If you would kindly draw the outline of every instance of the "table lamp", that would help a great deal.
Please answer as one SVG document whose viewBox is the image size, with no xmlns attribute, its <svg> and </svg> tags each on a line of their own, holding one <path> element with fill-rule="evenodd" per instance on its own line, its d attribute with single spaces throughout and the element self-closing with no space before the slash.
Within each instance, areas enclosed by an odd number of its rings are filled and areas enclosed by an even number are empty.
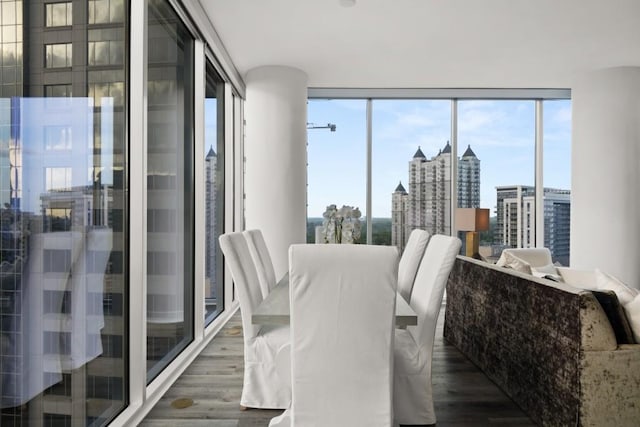
<svg viewBox="0 0 640 427">
<path fill-rule="evenodd" d="M 475 258 L 479 258 L 479 231 L 484 231 L 489 230 L 489 209 L 479 208 L 457 208 L 455 218 L 456 228 L 461 231 L 466 231 L 466 256 Z"/>
</svg>

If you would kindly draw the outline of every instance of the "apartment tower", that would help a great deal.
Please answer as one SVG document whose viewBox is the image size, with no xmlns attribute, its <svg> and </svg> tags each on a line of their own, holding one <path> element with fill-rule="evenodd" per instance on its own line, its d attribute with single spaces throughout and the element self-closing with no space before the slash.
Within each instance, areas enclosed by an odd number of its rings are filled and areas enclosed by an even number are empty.
<svg viewBox="0 0 640 427">
<path fill-rule="evenodd" d="M 408 193 L 400 183 L 392 195 L 392 244 L 403 250 L 412 229 L 423 229 L 432 234 L 451 235 L 451 192 L 452 188 L 451 171 L 452 164 L 450 144 L 448 140 L 445 147 L 435 156 L 428 160 L 419 146 L 409 164 Z M 468 145 L 462 157 L 458 159 L 458 207 L 479 207 L 480 201 L 480 161 Z"/>
<path fill-rule="evenodd" d="M 535 247 L 536 226 L 535 217 L 535 186 L 514 185 L 497 187 L 497 224 L 494 236 L 494 244 L 504 247 L 522 248 Z M 544 246 L 550 249 L 554 262 L 557 261 L 564 265 L 569 265 L 570 205 L 570 191 L 566 190 L 550 188 L 544 188 L 543 194 L 544 212 Z"/>
</svg>

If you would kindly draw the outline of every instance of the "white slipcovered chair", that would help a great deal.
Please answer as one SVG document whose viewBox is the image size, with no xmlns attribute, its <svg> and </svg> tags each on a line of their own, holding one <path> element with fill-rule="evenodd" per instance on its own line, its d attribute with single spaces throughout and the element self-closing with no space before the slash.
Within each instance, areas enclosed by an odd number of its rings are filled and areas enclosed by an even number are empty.
<svg viewBox="0 0 640 427">
<path fill-rule="evenodd" d="M 461 246 L 461 241 L 455 237 L 434 234 L 430 239 L 417 272 L 409 304 L 418 316 L 418 326 L 409 326 L 405 329 L 397 329 L 395 333 L 394 416 L 397 423 L 410 425 L 434 424 L 436 420 L 433 402 L 431 374 L 431 361 L 437 321 L 447 280 Z"/>
<path fill-rule="evenodd" d="M 236 286 L 241 312 L 244 340 L 244 377 L 242 394 L 240 402 L 241 406 L 250 408 L 281 409 L 289 407 L 291 394 L 289 379 L 278 376 L 277 361 L 280 353 L 289 351 L 288 344 L 290 339 L 289 326 L 268 326 L 252 325 L 251 320 L 252 313 L 263 299 L 262 292 L 258 284 L 258 279 L 256 269 L 250 254 L 248 242 L 241 232 L 224 234 L 219 237 L 220 246 Z"/>
<path fill-rule="evenodd" d="M 250 253 L 256 267 L 259 282 L 263 298 L 265 298 L 277 283 L 272 260 L 262 233 L 260 230 L 255 229 L 244 231 L 243 233 L 248 243 Z"/>
<path fill-rule="evenodd" d="M 289 254 L 290 276 L 292 408 L 269 425 L 288 425 L 297 427 L 318 426 L 348 426 L 389 427 L 393 424 L 392 403 L 393 346 L 398 255 L 394 247 L 354 245 L 292 245 Z"/>
<path fill-rule="evenodd" d="M 428 243 L 430 236 L 428 231 L 418 229 L 414 229 L 410 234 L 403 253 L 400 260 L 398 270 L 398 293 L 408 302 L 409 302 L 417 271 Z"/>
</svg>

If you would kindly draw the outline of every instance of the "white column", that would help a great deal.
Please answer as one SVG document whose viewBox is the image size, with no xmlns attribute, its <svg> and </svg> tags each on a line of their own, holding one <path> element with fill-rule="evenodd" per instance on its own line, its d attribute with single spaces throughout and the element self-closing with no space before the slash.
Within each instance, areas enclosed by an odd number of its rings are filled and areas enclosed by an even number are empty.
<svg viewBox="0 0 640 427">
<path fill-rule="evenodd" d="M 295 68 L 279 66 L 264 66 L 250 70 L 245 77 L 246 89 L 245 118 L 246 122 L 245 153 L 246 158 L 245 187 L 245 207 L 246 229 L 262 229 L 278 278 L 288 270 L 288 247 L 294 243 L 304 243 L 306 239 L 306 158 L 307 74 Z"/>
<path fill-rule="evenodd" d="M 571 257 L 571 267 L 590 269 L 599 268 L 616 276 L 632 286 L 640 287 L 640 208 L 640 67 L 618 67 L 594 72 L 581 76 L 572 89 L 573 126 L 572 145 Z"/>
</svg>

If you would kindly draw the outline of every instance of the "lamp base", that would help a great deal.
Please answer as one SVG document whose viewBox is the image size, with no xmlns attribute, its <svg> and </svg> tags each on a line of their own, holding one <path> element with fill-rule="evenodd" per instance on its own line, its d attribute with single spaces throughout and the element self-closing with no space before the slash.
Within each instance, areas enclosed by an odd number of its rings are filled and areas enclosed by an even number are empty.
<svg viewBox="0 0 640 427">
<path fill-rule="evenodd" d="M 466 243 L 465 248 L 466 246 L 465 256 L 473 258 L 480 259 L 479 250 L 479 232 L 469 231 L 466 234 Z"/>
</svg>

